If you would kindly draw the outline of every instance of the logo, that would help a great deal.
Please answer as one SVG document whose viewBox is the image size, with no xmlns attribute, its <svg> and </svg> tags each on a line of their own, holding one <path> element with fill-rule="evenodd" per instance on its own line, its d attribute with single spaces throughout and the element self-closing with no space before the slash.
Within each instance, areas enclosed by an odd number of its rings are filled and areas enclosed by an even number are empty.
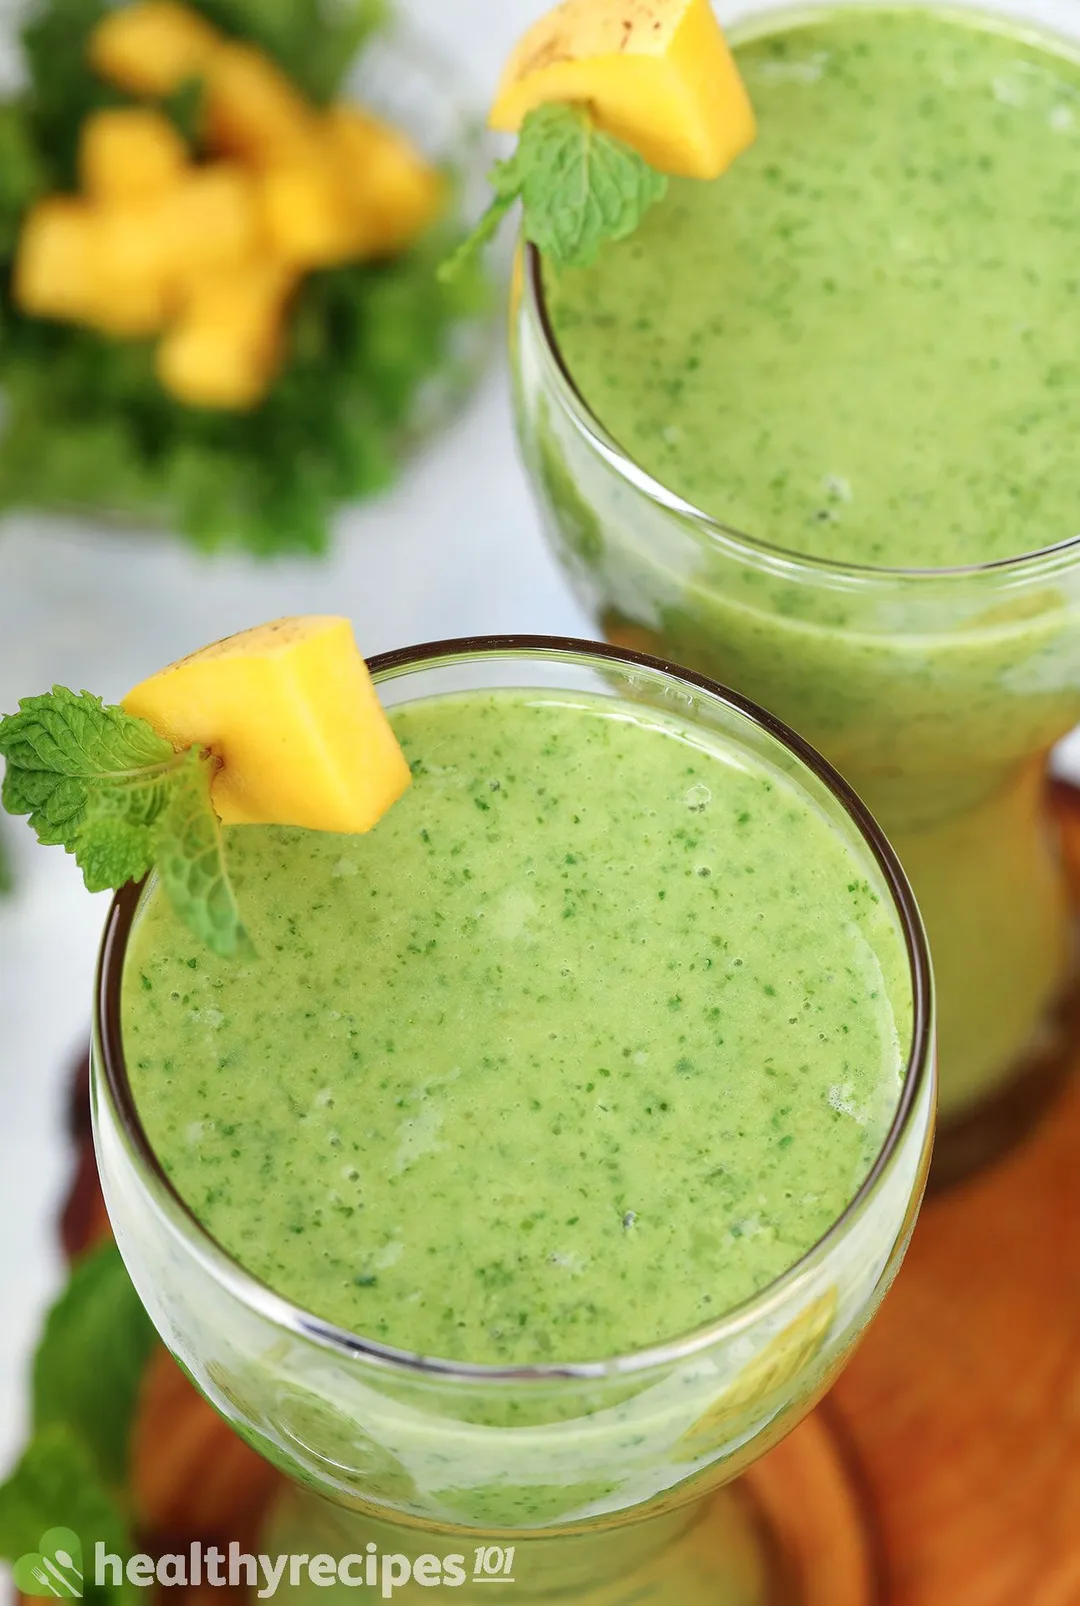
<svg viewBox="0 0 1080 1606">
<path fill-rule="evenodd" d="M 39 1542 L 39 1551 L 24 1554 L 14 1565 L 14 1579 L 18 1590 L 26 1596 L 77 1599 L 83 1596 L 82 1544 L 74 1532 L 66 1528 L 53 1528 L 44 1533 Z"/>
<path fill-rule="evenodd" d="M 194 1541 L 185 1552 L 160 1555 L 138 1554 L 126 1558 L 111 1552 L 99 1541 L 94 1545 L 93 1584 L 120 1588 L 125 1582 L 136 1587 L 247 1587 L 260 1602 L 274 1596 L 280 1587 L 287 1591 L 310 1584 L 323 1587 L 337 1583 L 388 1599 L 414 1581 L 423 1586 L 462 1587 L 470 1578 L 473 1584 L 514 1585 L 514 1547 L 480 1546 L 467 1558 L 465 1554 L 409 1556 L 382 1552 L 373 1541 L 360 1553 L 336 1558 L 329 1555 L 251 1555 L 233 1541 L 226 1550 Z M 39 1550 L 20 1557 L 14 1568 L 15 1584 L 24 1595 L 38 1598 L 81 1599 L 84 1585 L 82 1544 L 70 1528 L 48 1529 L 39 1542 Z"/>
<path fill-rule="evenodd" d="M 459 1588 L 466 1584 L 514 1585 L 514 1547 L 480 1546 L 469 1557 L 460 1553 L 442 1556 L 430 1553 L 414 1557 L 383 1551 L 372 1541 L 362 1551 L 337 1558 L 330 1555 L 255 1555 L 244 1552 L 235 1540 L 224 1549 L 194 1541 L 183 1553 L 122 1555 L 111 1553 L 100 1540 L 93 1547 L 92 1581 L 97 1586 L 171 1587 L 246 1588 L 261 1602 L 279 1592 L 311 1585 L 326 1587 L 336 1583 L 388 1600 L 413 1581 L 425 1587 Z M 83 1552 L 79 1537 L 69 1528 L 48 1529 L 39 1542 L 39 1550 L 20 1557 L 14 1568 L 15 1584 L 24 1595 L 37 1598 L 79 1599 L 84 1595 Z"/>
</svg>

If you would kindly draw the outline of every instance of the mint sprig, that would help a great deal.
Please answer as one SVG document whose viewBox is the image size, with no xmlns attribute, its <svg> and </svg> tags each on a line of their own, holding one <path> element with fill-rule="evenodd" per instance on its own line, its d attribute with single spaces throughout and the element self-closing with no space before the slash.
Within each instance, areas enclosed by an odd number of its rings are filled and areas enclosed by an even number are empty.
<svg viewBox="0 0 1080 1606">
<path fill-rule="evenodd" d="M 111 1489 L 122 1489 L 127 1479 L 131 1430 L 142 1377 L 157 1336 L 114 1242 L 109 1241 L 85 1254 L 74 1264 L 66 1287 L 48 1313 L 32 1367 L 32 1418 L 35 1435 L 55 1427 L 64 1427 L 87 1446 L 99 1478 Z M 57 1524 L 64 1514 L 54 1512 L 49 1521 Z"/>
<path fill-rule="evenodd" d="M 131 1555 L 129 1480 L 130 1443 L 141 1383 L 156 1340 L 153 1327 L 131 1283 L 115 1245 L 111 1241 L 80 1259 L 47 1319 L 33 1367 L 32 1436 L 18 1464 L 0 1487 L 0 1556 L 12 1563 L 37 1547 L 41 1534 L 62 1524 L 80 1536 L 86 1557 L 100 1540 L 111 1553 Z M 88 1576 L 84 1599 L 114 1606 L 133 1601 L 137 1592 L 128 1584 L 98 1588 Z"/>
<path fill-rule="evenodd" d="M 85 1564 L 99 1541 L 108 1553 L 127 1558 L 135 1549 L 129 1522 L 121 1498 L 102 1482 L 87 1444 L 67 1427 L 54 1424 L 36 1433 L 6 1482 L 0 1486 L 0 1557 L 13 1565 L 37 1548 L 42 1535 L 60 1526 L 73 1530 L 81 1540 Z M 91 1572 L 83 1584 L 83 1598 L 88 1606 L 134 1606 L 140 1594 L 123 1576 L 119 1586 L 110 1582 L 98 1587 Z"/>
<path fill-rule="evenodd" d="M 89 891 L 116 889 L 158 868 L 165 891 L 182 921 L 218 955 L 226 958 L 252 952 L 228 875 L 218 819 L 210 797 L 214 771 L 211 757 L 198 747 L 178 753 L 146 723 L 86 692 L 76 694 L 58 685 L 48 694 L 21 700 L 18 713 L 0 718 L 0 752 L 7 764 L 0 800 L 9 813 L 27 816 L 41 843 L 62 846 L 76 858 Z"/>
<path fill-rule="evenodd" d="M 171 775 L 171 784 L 155 829 L 155 859 L 165 892 L 179 917 L 215 953 L 223 957 L 252 956 L 252 944 L 242 923 L 227 870 L 219 820 L 210 799 L 211 770 L 203 753 L 191 748 Z"/>
<path fill-rule="evenodd" d="M 495 198 L 473 232 L 439 271 L 444 280 L 453 278 L 472 257 L 493 239 L 504 217 L 518 200 L 522 202 L 524 235 L 556 266 L 584 267 L 594 262 L 605 242 L 622 239 L 634 232 L 651 206 L 666 194 L 668 178 L 653 168 L 628 144 L 598 129 L 588 109 L 582 105 L 554 103 L 536 108 L 525 117 L 514 156 L 495 165 L 489 176 Z"/>
</svg>

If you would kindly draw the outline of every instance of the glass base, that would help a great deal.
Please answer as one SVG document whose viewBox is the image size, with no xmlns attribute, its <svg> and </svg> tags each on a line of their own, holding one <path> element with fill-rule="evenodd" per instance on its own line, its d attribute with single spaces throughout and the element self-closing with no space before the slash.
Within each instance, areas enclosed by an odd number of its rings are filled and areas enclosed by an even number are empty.
<svg viewBox="0 0 1080 1606">
<path fill-rule="evenodd" d="M 574 1606 L 876 1606 L 881 1598 L 876 1566 L 877 1536 L 858 1472 L 826 1413 L 819 1409 L 743 1478 L 697 1502 L 647 1518 L 568 1534 L 484 1534 L 474 1529 L 425 1527 L 339 1507 L 307 1489 L 285 1485 L 268 1515 L 258 1548 L 270 1556 L 349 1558 L 354 1581 L 315 1585 L 303 1570 L 287 1594 L 295 1606 L 342 1606 L 363 1582 L 361 1598 L 390 1598 L 404 1606 L 419 1606 L 437 1580 L 464 1606 L 482 1606 L 500 1591 L 515 1603 L 570 1603 Z"/>
<path fill-rule="evenodd" d="M 479 1606 L 500 1592 L 515 1603 L 573 1602 L 575 1606 L 717 1606 L 802 1606 L 781 1587 L 774 1546 L 757 1510 L 743 1493 L 728 1489 L 699 1505 L 634 1525 L 558 1537 L 490 1536 L 476 1531 L 407 1527 L 330 1506 L 317 1496 L 288 1487 L 271 1513 L 259 1547 L 268 1554 L 354 1556 L 353 1571 L 365 1580 L 361 1598 L 372 1596 L 375 1581 L 403 1606 L 429 1601 L 432 1583 L 415 1574 L 419 1557 L 433 1557 L 440 1565 L 429 1569 L 463 1606 Z M 305 1577 L 289 1591 L 290 1601 L 337 1606 L 356 1596 L 356 1586 L 339 1582 L 328 1587 L 314 1585 Z"/>
</svg>

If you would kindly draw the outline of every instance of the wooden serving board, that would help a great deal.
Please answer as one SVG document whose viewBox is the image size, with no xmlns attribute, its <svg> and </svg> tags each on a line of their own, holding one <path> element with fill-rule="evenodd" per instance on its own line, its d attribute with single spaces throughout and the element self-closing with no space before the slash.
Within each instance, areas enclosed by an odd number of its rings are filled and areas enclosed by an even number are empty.
<svg viewBox="0 0 1080 1606">
<path fill-rule="evenodd" d="M 1077 1075 L 1019 1148 L 987 1173 L 927 1201 L 898 1281 L 862 1346 L 824 1405 L 749 1474 L 750 1490 L 788 1553 L 791 1593 L 801 1606 L 1080 1606 L 1080 1079 Z M 162 1350 L 149 1369 L 135 1435 L 133 1461 L 137 1509 L 147 1545 L 252 1538 L 278 1477 L 221 1423 Z M 74 1255 L 108 1230 L 90 1143 L 85 1064 L 73 1096 L 72 1125 L 80 1159 L 62 1227 L 65 1248 Z M 1062 825 L 1067 864 L 1080 905 L 1080 792 L 1056 785 L 1051 798 Z"/>
</svg>

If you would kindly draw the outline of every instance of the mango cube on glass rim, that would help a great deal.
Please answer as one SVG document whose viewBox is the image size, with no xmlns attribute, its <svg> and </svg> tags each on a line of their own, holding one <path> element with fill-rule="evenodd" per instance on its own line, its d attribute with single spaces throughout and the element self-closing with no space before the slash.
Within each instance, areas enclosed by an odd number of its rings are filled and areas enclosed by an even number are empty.
<svg viewBox="0 0 1080 1606">
<path fill-rule="evenodd" d="M 411 783 L 410 771 L 355 642 L 349 619 L 332 616 L 285 618 L 218 642 L 172 665 L 135 687 L 122 701 L 127 713 L 144 719 L 177 749 L 198 745 L 208 748 L 221 764 L 213 785 L 213 802 L 224 824 L 279 824 L 347 834 L 368 832 Z"/>
<path fill-rule="evenodd" d="M 748 95 L 709 0 L 565 0 L 530 29 L 513 52 L 502 77 L 490 115 L 493 129 L 516 133 L 530 110 L 549 102 L 586 102 L 602 130 L 632 145 L 646 161 L 662 172 L 704 179 L 717 178 L 753 140 L 757 126 Z"/>
</svg>

